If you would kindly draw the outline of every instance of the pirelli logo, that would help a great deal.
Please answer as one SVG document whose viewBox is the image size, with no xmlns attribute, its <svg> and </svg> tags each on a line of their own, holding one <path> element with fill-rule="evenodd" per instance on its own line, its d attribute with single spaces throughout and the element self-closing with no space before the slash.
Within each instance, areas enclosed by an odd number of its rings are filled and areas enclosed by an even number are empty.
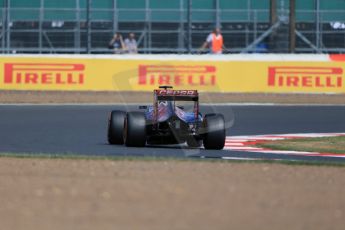
<svg viewBox="0 0 345 230">
<path fill-rule="evenodd" d="M 277 67 L 268 67 L 268 87 L 295 87 L 318 88 L 342 88 L 344 76 L 343 75 L 343 69 L 339 67 L 284 67 L 281 66 Z"/>
<path fill-rule="evenodd" d="M 82 64 L 74 64 L 36 63 L 4 63 L 4 84 L 19 84 L 34 85 L 38 84 L 45 85 L 84 85 L 85 76 L 84 71 L 86 67 Z"/>
<path fill-rule="evenodd" d="M 186 86 L 215 86 L 217 78 L 216 77 L 216 67 L 211 65 L 162 65 L 139 65 L 138 72 L 138 85 L 163 85 Z"/>
</svg>

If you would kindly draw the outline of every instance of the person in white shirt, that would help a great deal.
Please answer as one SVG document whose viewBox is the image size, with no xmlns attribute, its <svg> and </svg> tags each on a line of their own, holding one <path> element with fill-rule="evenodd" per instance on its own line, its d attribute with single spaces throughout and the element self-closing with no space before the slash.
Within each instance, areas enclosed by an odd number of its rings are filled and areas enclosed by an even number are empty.
<svg viewBox="0 0 345 230">
<path fill-rule="evenodd" d="M 137 45 L 137 41 L 135 39 L 135 35 L 134 33 L 130 33 L 128 38 L 126 38 L 124 42 L 126 50 L 127 53 L 132 54 L 137 54 L 138 52 Z"/>
</svg>

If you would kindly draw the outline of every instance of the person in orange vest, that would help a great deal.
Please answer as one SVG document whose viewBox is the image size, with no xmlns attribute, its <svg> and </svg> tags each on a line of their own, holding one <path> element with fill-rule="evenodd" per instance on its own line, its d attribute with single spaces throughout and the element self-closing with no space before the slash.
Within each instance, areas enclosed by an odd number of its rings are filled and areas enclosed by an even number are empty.
<svg viewBox="0 0 345 230">
<path fill-rule="evenodd" d="M 210 49 L 210 53 L 213 54 L 222 54 L 224 44 L 223 43 L 223 37 L 219 28 L 215 28 L 212 33 L 209 34 L 205 42 L 202 46 L 201 49 L 204 49 L 208 47 Z"/>
</svg>

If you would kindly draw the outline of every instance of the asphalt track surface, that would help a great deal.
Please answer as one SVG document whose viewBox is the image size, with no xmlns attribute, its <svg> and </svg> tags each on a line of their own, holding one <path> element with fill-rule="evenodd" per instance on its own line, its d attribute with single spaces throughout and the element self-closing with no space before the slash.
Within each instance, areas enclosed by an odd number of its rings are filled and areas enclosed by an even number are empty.
<svg viewBox="0 0 345 230">
<path fill-rule="evenodd" d="M 86 105 L 85 105 L 0 105 L 0 153 L 34 153 L 57 154 L 74 154 L 98 156 L 123 156 L 200 157 L 215 158 L 219 157 L 275 159 L 321 161 L 340 161 L 345 162 L 345 158 L 316 157 L 243 152 L 225 150 L 215 151 L 200 149 L 194 149 L 183 146 L 153 146 L 142 148 L 128 148 L 124 146 L 112 146 L 107 144 L 106 134 L 108 113 L 112 110 L 136 110 L 137 106 Z M 218 112 L 225 114 L 227 122 L 227 135 L 247 135 L 268 134 L 344 132 L 345 128 L 345 106 L 201 106 L 201 113 Z"/>
</svg>

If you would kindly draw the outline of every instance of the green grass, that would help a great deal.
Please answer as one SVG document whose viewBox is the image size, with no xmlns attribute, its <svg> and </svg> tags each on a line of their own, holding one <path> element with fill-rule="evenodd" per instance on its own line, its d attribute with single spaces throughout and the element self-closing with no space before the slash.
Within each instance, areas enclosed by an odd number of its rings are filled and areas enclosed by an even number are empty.
<svg viewBox="0 0 345 230">
<path fill-rule="evenodd" d="M 324 153 L 341 154 L 345 154 L 345 136 L 341 136 L 337 137 L 328 137 L 312 138 L 290 139 L 281 140 L 277 141 L 273 141 L 257 144 L 257 146 L 270 149 L 277 150 L 289 150 L 296 151 L 319 152 Z"/>
<path fill-rule="evenodd" d="M 167 162 L 171 161 L 178 162 L 196 162 L 219 163 L 235 163 L 239 164 L 243 163 L 250 164 L 276 164 L 296 166 L 326 166 L 345 167 L 345 162 L 316 161 L 294 160 L 296 161 L 284 160 L 233 160 L 213 159 L 211 158 L 205 159 L 189 157 L 165 157 L 143 156 L 136 157 L 134 156 L 94 156 L 80 155 L 69 153 L 56 154 L 34 153 L 0 153 L 0 157 L 13 158 L 36 159 L 48 159 L 55 160 L 53 159 L 70 160 L 99 160 L 122 161 L 130 161 L 153 162 Z"/>
</svg>

